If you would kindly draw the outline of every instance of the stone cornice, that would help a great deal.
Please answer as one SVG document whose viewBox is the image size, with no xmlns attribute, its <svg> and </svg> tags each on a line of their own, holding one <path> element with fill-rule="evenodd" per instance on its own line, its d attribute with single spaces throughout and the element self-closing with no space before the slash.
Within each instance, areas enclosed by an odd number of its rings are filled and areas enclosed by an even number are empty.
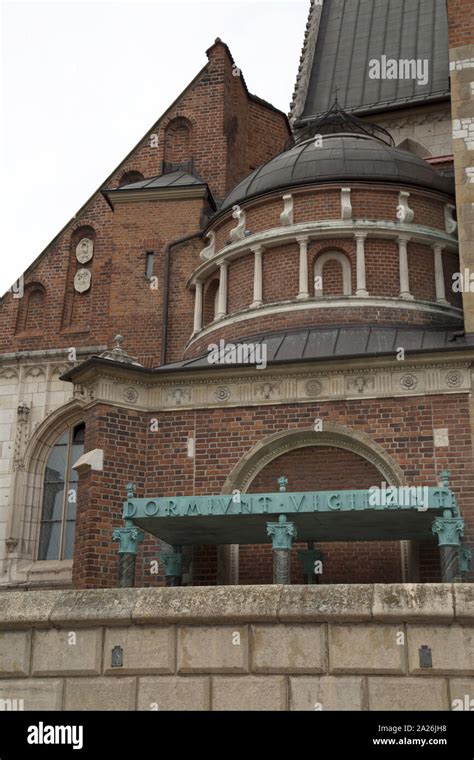
<svg viewBox="0 0 474 760">
<path fill-rule="evenodd" d="M 123 203 L 146 202 L 151 201 L 172 200 L 202 198 L 206 197 L 209 193 L 207 185 L 186 186 L 175 187 L 137 190 L 123 191 L 118 189 L 104 192 L 107 197 L 113 206 Z"/>
<path fill-rule="evenodd" d="M 473 586 L 467 583 L 443 584 L 411 584 L 369 584 L 233 586 L 202 587 L 68 590 L 8 591 L 0 592 L 0 624 L 3 629 L 20 629 L 58 627 L 142 624 L 156 624 L 264 622 L 317 622 L 400 621 L 415 622 L 472 623 L 474 619 Z"/>
<path fill-rule="evenodd" d="M 185 376 L 177 373 L 173 376 L 154 374 L 135 373 L 131 368 L 92 366 L 75 382 L 74 397 L 88 407 L 97 404 L 104 404 L 150 412 L 203 408 L 247 407 L 267 405 L 397 397 L 406 397 L 471 392 L 471 360 L 458 360 L 446 354 L 434 360 L 414 360 L 399 362 L 394 359 L 377 360 L 371 365 L 365 357 L 355 361 L 341 362 L 335 367 L 323 362 L 269 368 L 263 371 L 251 367 L 246 371 L 241 368 L 194 372 Z"/>
<path fill-rule="evenodd" d="M 393 298 L 348 296 L 326 298 L 311 297 L 304 301 L 298 300 L 282 302 L 267 304 L 254 308 L 250 307 L 222 318 L 211 323 L 198 332 L 193 334 L 185 346 L 185 350 L 192 346 L 196 341 L 208 336 L 212 339 L 212 333 L 220 330 L 225 327 L 248 320 L 275 314 L 306 310 L 317 310 L 334 308 L 341 309 L 341 319 L 344 323 L 344 314 L 343 309 L 364 308 L 379 308 L 416 311 L 454 317 L 462 323 L 463 311 L 455 307 L 438 304 L 434 302 L 419 301 Z"/>
<path fill-rule="evenodd" d="M 408 235 L 412 243 L 419 243 L 430 246 L 437 244 L 450 251 L 458 251 L 458 242 L 456 237 L 440 229 L 415 224 L 386 221 L 377 221 L 329 219 L 330 220 L 313 221 L 273 228 L 250 235 L 242 240 L 225 246 L 210 259 L 204 261 L 193 273 L 186 284 L 188 288 L 194 288 L 197 280 L 204 280 L 218 268 L 223 261 L 231 261 L 242 257 L 251 253 L 251 249 L 259 245 L 266 249 L 294 242 L 296 246 L 298 236 L 308 237 L 310 241 L 335 238 L 353 238 L 356 232 L 365 232 L 368 238 L 390 239 L 397 240 L 401 234 Z"/>
</svg>

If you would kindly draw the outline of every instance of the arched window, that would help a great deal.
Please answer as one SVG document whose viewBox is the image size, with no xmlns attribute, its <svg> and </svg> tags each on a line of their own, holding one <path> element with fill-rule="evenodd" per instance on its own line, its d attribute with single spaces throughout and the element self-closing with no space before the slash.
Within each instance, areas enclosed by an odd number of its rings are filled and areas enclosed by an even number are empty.
<svg viewBox="0 0 474 760">
<path fill-rule="evenodd" d="M 76 513 L 76 503 L 78 474 L 72 467 L 84 451 L 84 440 L 85 426 L 83 422 L 65 431 L 56 441 L 48 458 L 45 472 L 38 556 L 38 560 L 59 560 L 72 559 L 73 554 Z"/>
<path fill-rule="evenodd" d="M 119 182 L 119 187 L 126 185 L 131 184 L 142 181 L 145 178 L 141 172 L 135 170 L 131 170 L 124 173 L 121 178 Z"/>
<path fill-rule="evenodd" d="M 314 288 L 315 296 L 319 297 L 343 295 L 351 295 L 352 290 L 351 279 L 351 267 L 349 259 L 342 253 L 338 251 L 328 251 L 318 256 L 314 263 Z"/>
</svg>

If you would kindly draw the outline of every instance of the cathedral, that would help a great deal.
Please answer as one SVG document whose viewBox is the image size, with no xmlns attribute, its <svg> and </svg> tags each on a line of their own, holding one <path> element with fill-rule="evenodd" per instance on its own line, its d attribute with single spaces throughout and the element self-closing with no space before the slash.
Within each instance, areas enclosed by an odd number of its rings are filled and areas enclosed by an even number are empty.
<svg viewBox="0 0 474 760">
<path fill-rule="evenodd" d="M 249 90 L 228 46 L 218 37 L 206 52 L 207 63 L 0 301 L 0 587 L 4 590 L 105 589 L 118 587 L 469 582 L 474 535 L 473 402 L 474 310 L 474 7 L 471 0 L 311 0 L 296 83 L 288 116 Z"/>
</svg>

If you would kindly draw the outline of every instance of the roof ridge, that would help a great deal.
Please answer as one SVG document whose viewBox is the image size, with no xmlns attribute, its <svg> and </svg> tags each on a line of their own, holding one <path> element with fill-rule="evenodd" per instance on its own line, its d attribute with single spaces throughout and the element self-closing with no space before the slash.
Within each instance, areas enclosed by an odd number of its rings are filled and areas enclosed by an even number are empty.
<svg viewBox="0 0 474 760">
<path fill-rule="evenodd" d="M 317 39 L 324 0 L 310 0 L 310 6 L 304 36 L 303 44 L 300 56 L 300 60 L 289 113 L 290 124 L 293 124 L 302 114 L 306 98 Z"/>
</svg>

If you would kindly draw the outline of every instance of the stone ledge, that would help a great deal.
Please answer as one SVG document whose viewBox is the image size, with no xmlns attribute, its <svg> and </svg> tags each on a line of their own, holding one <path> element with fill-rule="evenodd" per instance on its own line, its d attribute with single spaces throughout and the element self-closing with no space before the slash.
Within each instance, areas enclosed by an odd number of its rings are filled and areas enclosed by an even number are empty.
<svg viewBox="0 0 474 760">
<path fill-rule="evenodd" d="M 474 585 L 470 584 L 370 584 L 360 585 L 333 584 L 335 585 L 293 586 L 264 585 L 164 588 L 106 589 L 50 591 L 0 592 L 0 629 L 56 626 L 55 627 L 108 625 L 185 623 L 194 624 L 281 622 L 361 622 L 367 621 L 448 622 L 455 620 L 454 595 L 456 600 L 456 622 L 472 622 L 473 616 Z"/>
</svg>

